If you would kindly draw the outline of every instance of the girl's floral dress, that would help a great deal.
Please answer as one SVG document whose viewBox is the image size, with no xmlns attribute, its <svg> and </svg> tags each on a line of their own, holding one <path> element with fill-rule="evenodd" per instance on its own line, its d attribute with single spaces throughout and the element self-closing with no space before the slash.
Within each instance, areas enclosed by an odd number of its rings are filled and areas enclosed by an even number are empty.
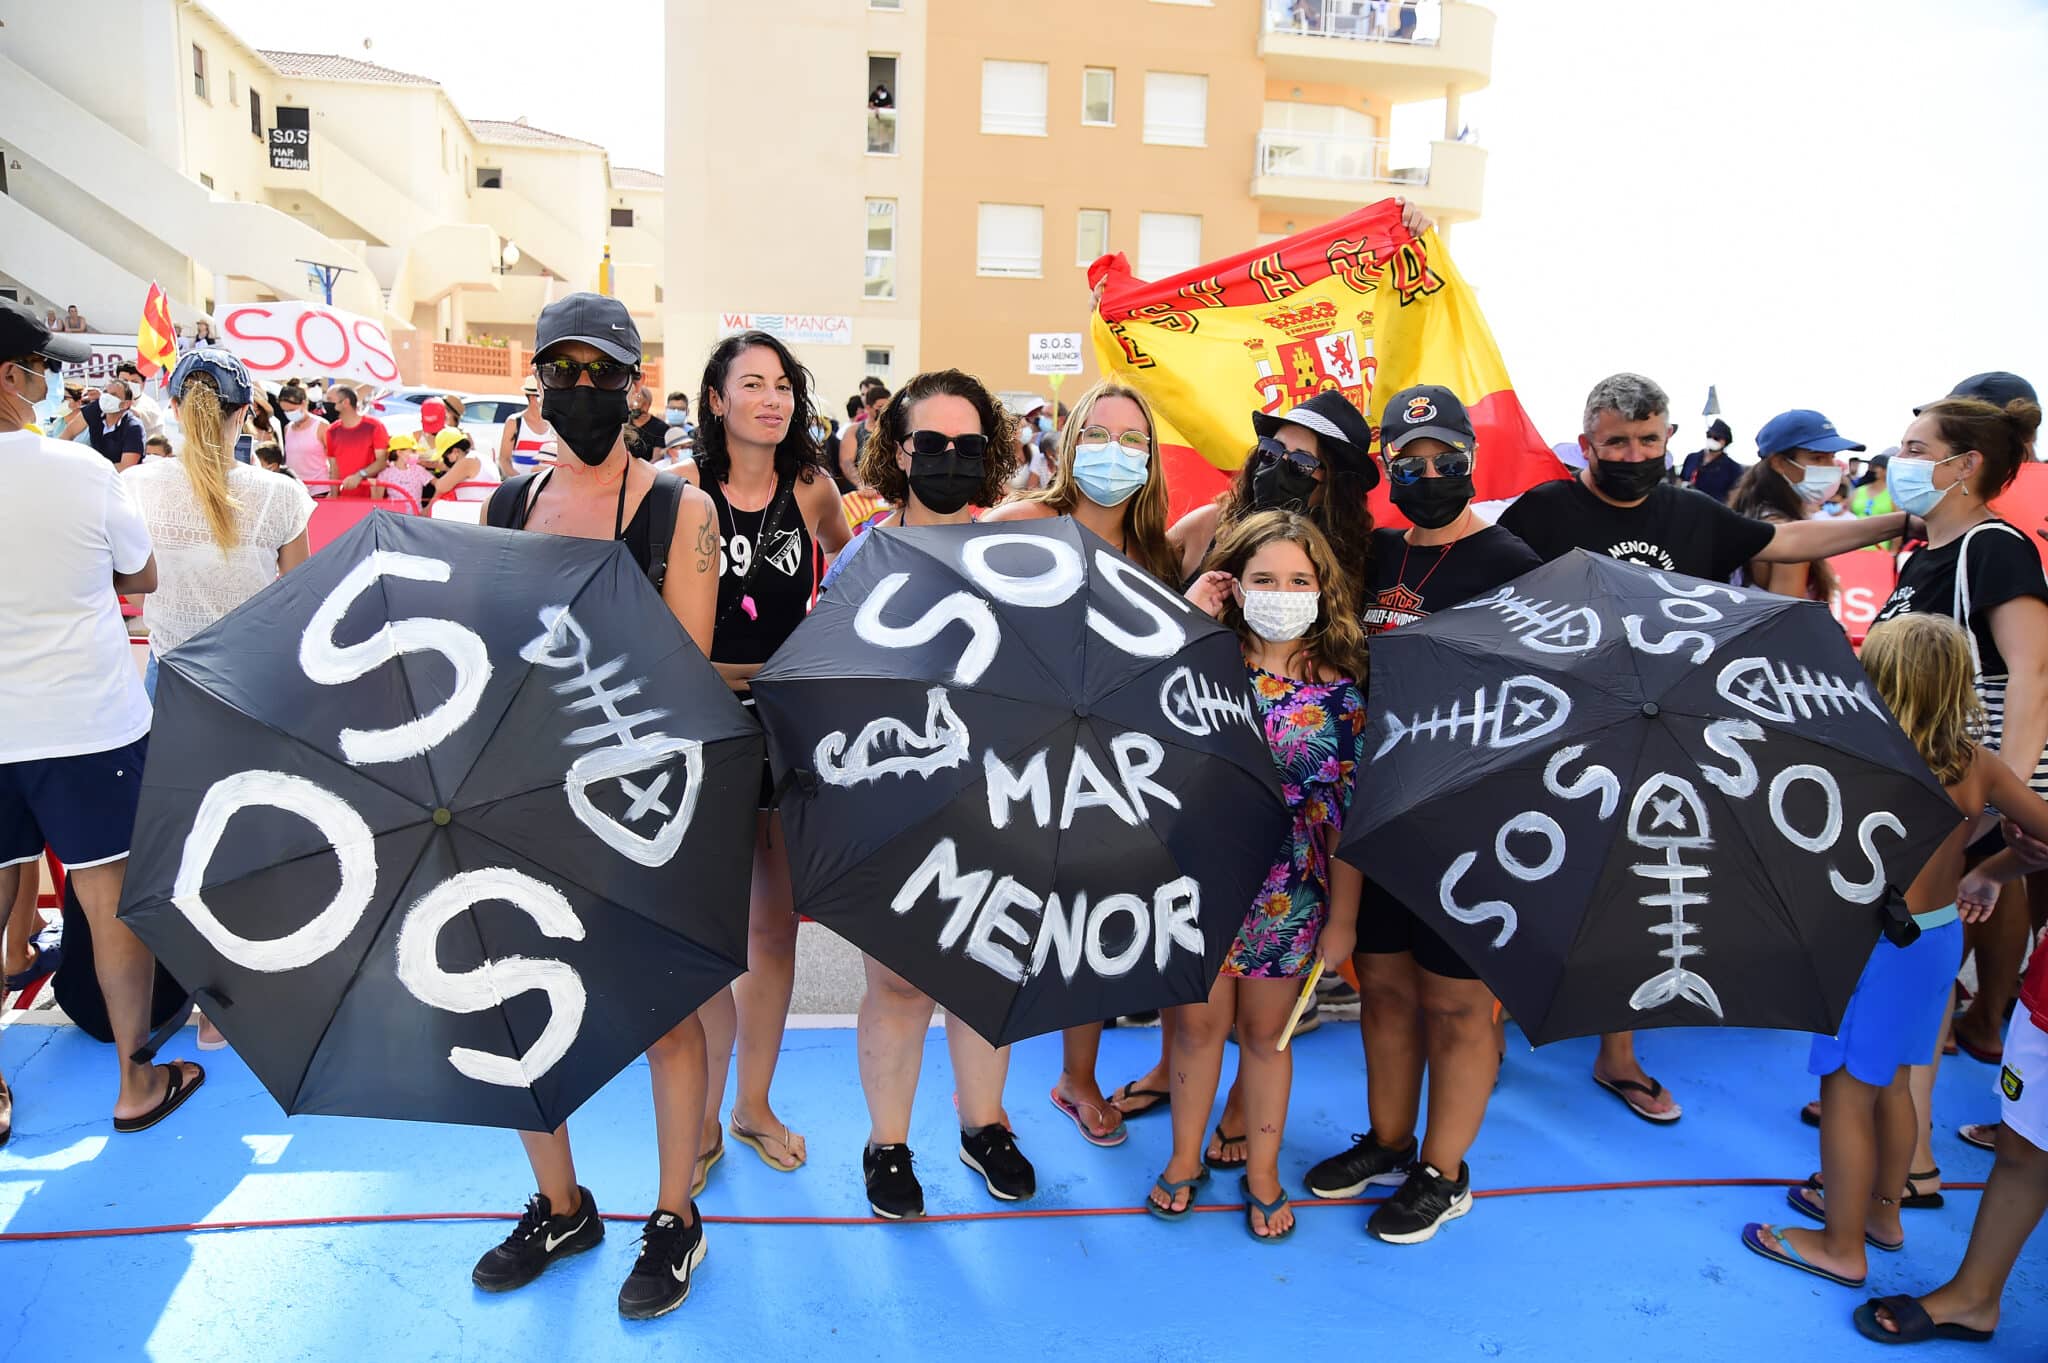
<svg viewBox="0 0 2048 1363">
<path fill-rule="evenodd" d="M 1288 836 L 1225 960 L 1223 974 L 1257 978 L 1299 978 L 1308 974 L 1315 960 L 1317 941 L 1328 916 L 1330 856 L 1337 844 L 1352 797 L 1359 739 L 1366 718 L 1359 690 L 1352 682 L 1317 683 L 1283 677 L 1250 667 L 1249 678 L 1292 818 Z"/>
</svg>

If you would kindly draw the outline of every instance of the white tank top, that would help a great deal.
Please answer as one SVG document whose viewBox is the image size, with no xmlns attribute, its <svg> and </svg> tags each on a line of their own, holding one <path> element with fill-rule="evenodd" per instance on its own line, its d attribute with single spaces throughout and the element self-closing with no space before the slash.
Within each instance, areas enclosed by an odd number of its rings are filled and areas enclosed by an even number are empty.
<svg viewBox="0 0 2048 1363">
<path fill-rule="evenodd" d="M 542 420 L 537 434 L 527 426 L 524 412 L 512 419 L 515 430 L 512 458 L 515 472 L 527 472 L 542 466 L 542 461 L 554 459 L 557 451 L 555 434 L 546 422 Z"/>
<path fill-rule="evenodd" d="M 502 475 L 495 458 L 478 455 L 477 459 L 478 469 L 463 481 L 467 483 L 490 484 L 494 486 L 458 487 L 452 495 L 455 501 L 475 502 L 487 501 L 495 489 L 495 485 L 502 481 Z"/>
</svg>

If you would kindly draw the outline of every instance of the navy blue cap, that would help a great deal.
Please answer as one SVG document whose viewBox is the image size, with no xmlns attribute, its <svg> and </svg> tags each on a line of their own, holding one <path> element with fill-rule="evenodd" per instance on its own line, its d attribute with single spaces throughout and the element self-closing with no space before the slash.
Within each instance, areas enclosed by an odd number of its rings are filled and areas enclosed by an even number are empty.
<svg viewBox="0 0 2048 1363">
<path fill-rule="evenodd" d="M 639 366 L 641 359 L 641 337 L 627 307 L 616 297 L 580 291 L 550 303 L 540 313 L 536 323 L 535 356 L 539 356 L 558 343 L 571 340 L 587 343 L 618 363 Z"/>
<path fill-rule="evenodd" d="M 181 398 L 187 382 L 194 373 L 204 373 L 209 376 L 223 406 L 231 408 L 246 405 L 251 399 L 254 384 L 243 362 L 229 351 L 215 347 L 199 347 L 188 351 L 179 359 L 168 380 L 168 393 L 174 399 Z"/>
<path fill-rule="evenodd" d="M 1866 446 L 1840 435 L 1832 422 L 1821 413 L 1810 409 L 1795 409 L 1778 415 L 1764 424 L 1757 435 L 1757 447 L 1760 458 L 1800 449 L 1826 453 L 1866 450 Z"/>
<path fill-rule="evenodd" d="M 1991 371 L 1970 376 L 1959 382 L 1948 396 L 1975 399 L 1988 402 L 2002 410 L 2011 400 L 2020 399 L 2038 404 L 2037 392 L 2030 383 L 2016 374 L 2004 371 Z"/>
</svg>

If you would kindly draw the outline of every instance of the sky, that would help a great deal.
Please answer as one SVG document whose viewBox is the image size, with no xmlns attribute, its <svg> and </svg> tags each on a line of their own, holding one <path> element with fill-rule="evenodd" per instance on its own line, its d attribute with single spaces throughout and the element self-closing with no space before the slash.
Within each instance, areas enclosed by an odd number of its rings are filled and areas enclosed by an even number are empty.
<svg viewBox="0 0 2048 1363">
<path fill-rule="evenodd" d="M 1744 451 L 1768 416 L 1795 406 L 1817 407 L 1874 450 L 1897 441 L 1912 408 L 1980 369 L 2008 368 L 2048 387 L 2048 267 L 2041 261 L 2048 181 L 2041 171 L 2048 112 L 2048 0 L 1770 0 L 1738 5 L 1702 0 L 1489 0 L 1498 17 L 1492 86 L 1466 99 L 1462 113 L 1489 152 L 1484 217 L 1453 231 L 1451 253 L 1478 295 L 1524 402 L 1549 441 L 1574 438 L 1585 391 L 1602 375 L 1627 368 L 1653 376 L 1672 394 L 1680 450 L 1697 448 L 1710 383 Z M 616 164 L 663 168 L 662 10 L 655 0 L 594 0 L 601 23 L 564 22 L 561 3 L 499 0 L 482 26 L 473 7 L 404 0 L 205 0 L 211 9 L 258 45 L 345 53 L 440 79 L 466 115 L 529 121 L 610 148 Z M 1441 113 L 1417 106 L 1395 120 L 1392 132 L 1441 124 Z M 1219 259 L 1251 243 L 1215 243 Z"/>
</svg>

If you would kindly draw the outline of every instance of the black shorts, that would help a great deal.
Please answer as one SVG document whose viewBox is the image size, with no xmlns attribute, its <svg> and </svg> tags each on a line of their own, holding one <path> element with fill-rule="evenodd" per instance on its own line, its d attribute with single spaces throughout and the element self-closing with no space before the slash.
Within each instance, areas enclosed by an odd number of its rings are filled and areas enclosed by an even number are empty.
<svg viewBox="0 0 2048 1363">
<path fill-rule="evenodd" d="M 1411 953 L 1420 968 L 1447 979 L 1475 980 L 1480 977 L 1428 922 L 1422 919 L 1398 899 L 1369 879 L 1364 881 L 1358 917 L 1355 952 L 1361 955 Z"/>
</svg>

